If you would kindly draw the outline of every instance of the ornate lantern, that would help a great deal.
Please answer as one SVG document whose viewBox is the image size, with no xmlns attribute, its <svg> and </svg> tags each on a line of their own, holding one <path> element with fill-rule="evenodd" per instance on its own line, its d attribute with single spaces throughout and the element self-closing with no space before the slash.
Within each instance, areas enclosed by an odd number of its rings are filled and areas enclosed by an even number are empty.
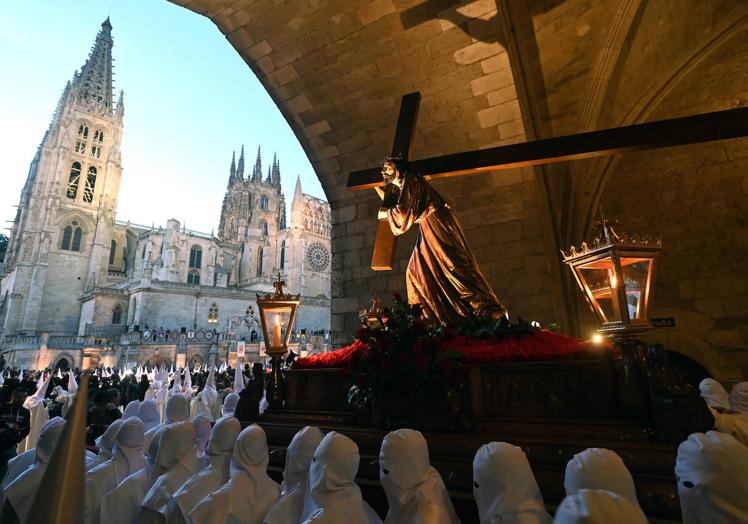
<svg viewBox="0 0 748 524">
<path fill-rule="evenodd" d="M 283 288 L 285 284 L 279 273 L 274 284 L 275 294 L 255 295 L 260 314 L 261 325 L 267 354 L 271 357 L 271 363 L 272 369 L 270 378 L 267 385 L 267 399 L 271 407 L 282 407 L 283 401 L 283 378 L 281 370 L 283 355 L 287 352 L 288 344 L 295 320 L 298 307 L 300 303 L 300 294 L 294 295 L 284 293 Z"/>
<path fill-rule="evenodd" d="M 367 326 L 374 326 L 380 323 L 384 326 L 389 318 L 389 312 L 381 305 L 381 300 L 377 297 L 373 297 L 371 308 L 361 310 L 359 315 L 362 323 Z"/>
<path fill-rule="evenodd" d="M 598 233 L 591 246 L 584 242 L 579 250 L 572 246 L 568 254 L 562 251 L 565 263 L 569 265 L 593 312 L 601 323 L 599 333 L 625 337 L 653 328 L 648 319 L 648 307 L 651 294 L 656 255 L 662 246 L 661 238 L 654 239 L 623 234 L 619 236 L 613 229 L 611 223 L 603 218 L 597 225 Z"/>
</svg>

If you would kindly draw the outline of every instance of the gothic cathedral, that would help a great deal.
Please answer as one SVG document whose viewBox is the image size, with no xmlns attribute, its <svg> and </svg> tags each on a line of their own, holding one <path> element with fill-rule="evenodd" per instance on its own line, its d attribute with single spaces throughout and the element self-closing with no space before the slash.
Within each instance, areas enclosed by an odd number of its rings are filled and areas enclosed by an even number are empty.
<svg viewBox="0 0 748 524">
<path fill-rule="evenodd" d="M 20 367 L 41 368 L 58 364 L 86 367 L 92 365 L 120 366 L 150 363 L 174 364 L 237 363 L 237 342 L 244 341 L 247 362 L 259 356 L 262 338 L 254 294 L 271 291 L 275 277 L 280 272 L 290 292 L 303 295 L 293 338 L 301 350 L 325 350 L 328 346 L 330 323 L 330 208 L 326 202 L 303 193 L 298 178 L 291 204 L 290 223 L 286 219 L 286 202 L 281 187 L 280 161 L 275 156 L 264 177 L 260 148 L 251 171 L 246 177 L 243 145 L 238 160 L 232 157 L 217 235 L 188 230 L 173 218 L 163 227 L 138 225 L 115 218 L 122 167 L 120 148 L 124 113 L 123 93 L 113 103 L 111 25 L 108 18 L 102 25 L 86 63 L 64 89 L 51 122 L 32 161 L 14 222 L 4 266 L 0 267 L 0 349 L 6 360 Z"/>
</svg>

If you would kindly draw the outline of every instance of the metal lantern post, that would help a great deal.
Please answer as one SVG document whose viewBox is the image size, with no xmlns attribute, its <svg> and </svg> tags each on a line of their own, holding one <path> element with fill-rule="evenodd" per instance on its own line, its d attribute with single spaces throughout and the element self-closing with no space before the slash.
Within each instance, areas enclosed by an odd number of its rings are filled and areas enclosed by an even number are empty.
<svg viewBox="0 0 748 524">
<path fill-rule="evenodd" d="M 256 299 L 260 314 L 261 325 L 267 353 L 271 359 L 271 375 L 267 385 L 267 397 L 270 407 L 274 408 L 283 407 L 283 377 L 281 369 L 284 355 L 287 351 L 290 337 L 294 324 L 298 307 L 300 303 L 300 294 L 294 295 L 284 293 L 283 288 L 285 284 L 279 273 L 274 284 L 275 293 L 262 295 L 257 294 Z"/>
<path fill-rule="evenodd" d="M 572 246 L 568 254 L 563 252 L 564 262 L 569 265 L 577 282 L 593 312 L 601 323 L 598 333 L 619 338 L 630 338 L 641 332 L 652 328 L 648 315 L 649 300 L 651 295 L 656 257 L 662 246 L 661 239 L 616 234 L 611 223 L 603 219 L 598 225 L 599 231 L 591 246 L 584 242 L 579 250 Z"/>
</svg>

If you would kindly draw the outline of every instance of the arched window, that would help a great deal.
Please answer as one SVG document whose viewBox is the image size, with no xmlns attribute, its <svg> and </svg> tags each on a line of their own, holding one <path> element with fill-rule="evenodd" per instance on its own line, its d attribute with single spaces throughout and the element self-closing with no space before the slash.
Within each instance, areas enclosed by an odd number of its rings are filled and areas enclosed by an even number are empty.
<svg viewBox="0 0 748 524">
<path fill-rule="evenodd" d="M 113 265 L 115 261 L 116 252 L 117 244 L 115 240 L 111 240 L 110 247 L 109 261 L 109 265 Z"/>
<path fill-rule="evenodd" d="M 262 275 L 263 271 L 263 248 L 259 246 L 257 254 L 257 276 Z"/>
<path fill-rule="evenodd" d="M 78 221 L 73 221 L 64 228 L 62 237 L 61 248 L 62 250 L 73 251 L 80 251 L 82 238 L 82 229 Z"/>
<path fill-rule="evenodd" d="M 208 323 L 211 324 L 217 324 L 218 322 L 218 311 L 219 313 L 218 307 L 214 302 L 210 307 L 208 313 Z"/>
<path fill-rule="evenodd" d="M 94 134 L 91 149 L 91 153 L 96 159 L 100 158 L 102 146 L 104 135 L 103 130 L 97 129 Z"/>
<path fill-rule="evenodd" d="M 267 196 L 266 195 L 262 195 L 260 199 L 260 208 L 265 211 L 268 210 L 269 204 L 269 200 Z"/>
<path fill-rule="evenodd" d="M 262 220 L 260 223 L 261 230 L 264 236 L 268 236 L 269 233 L 268 224 L 266 221 Z"/>
<path fill-rule="evenodd" d="M 193 245 L 190 251 L 189 264 L 189 268 L 197 268 L 197 269 L 201 268 L 202 251 L 201 247 L 197 245 Z"/>
<path fill-rule="evenodd" d="M 187 281 L 188 284 L 195 285 L 199 285 L 200 283 L 200 271 L 196 269 L 191 269 L 188 274 Z"/>
<path fill-rule="evenodd" d="M 81 169 L 81 164 L 78 162 L 73 162 L 70 173 L 69 178 L 66 194 L 67 198 L 72 199 L 76 198 L 79 185 L 80 181 Z"/>
<path fill-rule="evenodd" d="M 94 166 L 90 166 L 88 170 L 85 188 L 84 187 L 83 201 L 89 203 L 93 201 L 93 198 L 96 181 L 97 171 Z"/>
<path fill-rule="evenodd" d="M 80 124 L 79 128 L 75 146 L 75 152 L 83 154 L 85 151 L 87 142 L 88 134 L 88 128 L 86 124 Z"/>
<path fill-rule="evenodd" d="M 281 245 L 280 256 L 279 268 L 284 270 L 285 264 L 285 241 L 282 241 Z"/>
<path fill-rule="evenodd" d="M 112 323 L 113 325 L 117 325 L 121 324 L 122 316 L 122 307 L 119 303 L 113 308 L 112 315 Z"/>
</svg>

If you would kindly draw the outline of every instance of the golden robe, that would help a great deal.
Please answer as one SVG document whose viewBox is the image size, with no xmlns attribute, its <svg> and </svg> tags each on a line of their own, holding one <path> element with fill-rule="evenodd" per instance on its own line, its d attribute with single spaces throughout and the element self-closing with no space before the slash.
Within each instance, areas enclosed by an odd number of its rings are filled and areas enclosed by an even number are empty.
<svg viewBox="0 0 748 524">
<path fill-rule="evenodd" d="M 446 201 L 420 176 L 406 174 L 396 204 L 387 210 L 388 222 L 394 235 L 404 234 L 415 224 L 419 224 L 419 234 L 406 271 L 408 303 L 421 305 L 425 318 L 448 322 L 459 317 L 483 316 L 488 315 L 497 316 L 506 312 L 480 270 L 467 244 L 462 230 L 452 213 Z"/>
</svg>

